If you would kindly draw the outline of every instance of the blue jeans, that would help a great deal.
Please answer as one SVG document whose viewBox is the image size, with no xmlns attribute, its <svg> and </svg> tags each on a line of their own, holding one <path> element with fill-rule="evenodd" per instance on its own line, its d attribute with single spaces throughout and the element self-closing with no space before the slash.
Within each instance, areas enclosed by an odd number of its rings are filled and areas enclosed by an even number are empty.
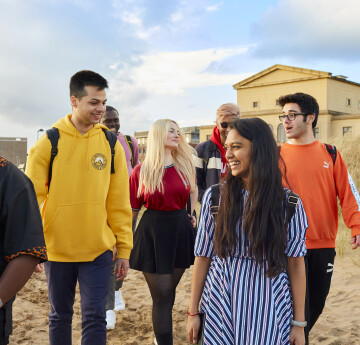
<svg viewBox="0 0 360 345">
<path fill-rule="evenodd" d="M 71 329 L 72 325 L 73 307 L 75 296 L 75 289 L 78 280 L 80 289 L 82 320 L 82 345 L 106 345 L 106 313 L 105 308 L 111 270 L 112 252 L 107 250 L 93 261 L 89 262 L 55 262 L 49 261 L 45 263 L 45 270 L 48 286 L 48 296 L 51 308 L 49 315 L 49 333 L 50 345 L 72 345 L 72 333 Z"/>
</svg>

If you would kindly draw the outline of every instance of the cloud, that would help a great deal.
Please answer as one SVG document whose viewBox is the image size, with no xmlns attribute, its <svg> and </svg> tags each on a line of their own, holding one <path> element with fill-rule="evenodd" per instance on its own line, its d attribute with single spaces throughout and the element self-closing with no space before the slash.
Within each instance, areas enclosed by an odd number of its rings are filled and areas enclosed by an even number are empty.
<svg viewBox="0 0 360 345">
<path fill-rule="evenodd" d="M 277 6 L 269 8 L 252 27 L 252 33 L 259 42 L 254 51 L 255 55 L 259 57 L 293 57 L 307 59 L 339 59 L 360 60 L 360 46 L 357 42 L 357 36 L 360 31 L 360 23 L 358 14 L 360 13 L 360 2 L 356 0 L 345 0 L 341 1 L 335 0 L 279 0 Z"/>
<path fill-rule="evenodd" d="M 153 43 L 158 39 L 166 40 L 173 36 L 175 32 L 182 35 L 187 32 L 200 25 L 203 17 L 208 13 L 216 12 L 222 4 L 211 1 L 199 1 L 185 0 L 175 1 L 155 0 L 151 2 L 144 0 L 132 1 L 112 0 L 113 16 L 122 20 L 121 30 L 125 31 L 130 35 L 138 39 L 146 40 L 146 44 Z"/>
<path fill-rule="evenodd" d="M 125 127 L 132 131 L 138 128 L 148 128 L 158 114 L 151 114 L 143 109 L 143 104 L 152 99 L 163 98 L 163 104 L 177 96 L 184 96 L 189 90 L 228 85 L 231 92 L 231 85 L 251 75 L 247 74 L 227 74 L 211 71 L 211 67 L 214 63 L 221 62 L 225 65 L 228 58 L 244 54 L 248 51 L 248 47 L 233 47 L 231 48 L 213 49 L 179 52 L 157 52 L 139 56 L 131 64 L 117 63 L 111 66 L 115 74 L 110 81 L 110 88 L 109 99 L 113 100 L 117 107 L 121 119 L 127 120 L 131 117 L 131 126 Z"/>
<path fill-rule="evenodd" d="M 212 63 L 222 61 L 237 55 L 244 54 L 248 51 L 248 47 L 235 47 L 224 49 L 210 49 L 194 51 L 180 52 L 159 52 L 147 55 L 143 55 L 138 58 L 139 65 L 135 66 L 123 66 L 118 72 L 116 79 L 113 83 L 125 83 L 130 90 L 134 87 L 144 90 L 149 94 L 158 95 L 180 95 L 190 88 L 214 86 L 229 84 L 230 85 L 236 81 L 244 78 L 244 74 L 230 74 L 212 73 L 207 70 Z"/>
</svg>

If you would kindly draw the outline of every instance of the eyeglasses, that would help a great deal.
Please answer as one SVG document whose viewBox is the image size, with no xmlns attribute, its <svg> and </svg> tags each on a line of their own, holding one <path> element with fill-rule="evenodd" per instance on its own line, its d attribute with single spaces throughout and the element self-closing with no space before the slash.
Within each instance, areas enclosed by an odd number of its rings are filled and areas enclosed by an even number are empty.
<svg viewBox="0 0 360 345">
<path fill-rule="evenodd" d="M 284 115 L 279 115 L 279 119 L 280 121 L 284 121 L 286 117 L 289 121 L 291 121 L 295 120 L 295 119 L 297 115 L 308 115 L 307 113 L 303 113 L 299 112 L 298 113 L 294 112 L 293 113 L 289 113 Z"/>
<path fill-rule="evenodd" d="M 225 129 L 228 128 L 229 124 L 229 122 L 221 122 L 220 124 L 221 128 Z"/>
</svg>

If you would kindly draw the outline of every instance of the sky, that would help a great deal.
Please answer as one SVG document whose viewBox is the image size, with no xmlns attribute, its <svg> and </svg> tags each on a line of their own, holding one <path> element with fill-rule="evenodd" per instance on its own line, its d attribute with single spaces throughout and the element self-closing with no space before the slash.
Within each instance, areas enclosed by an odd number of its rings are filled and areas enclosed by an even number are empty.
<svg viewBox="0 0 360 345">
<path fill-rule="evenodd" d="M 223 103 L 236 102 L 236 92 L 231 85 L 276 64 L 281 64 L 330 72 L 334 75 L 345 75 L 350 80 L 360 83 L 360 47 L 358 35 L 360 31 L 360 0 L 262 0 L 256 1 L 238 0 L 4 0 L 0 1 L 0 137 L 28 137 L 28 150 L 41 134 L 40 129 L 50 128 L 58 119 L 71 112 L 68 87 L 71 76 L 79 70 L 88 69 L 98 72 L 109 81 L 108 104 L 114 106 L 119 112 L 122 132 L 128 134 L 149 129 L 151 123 L 160 118 L 170 118 L 177 121 L 181 127 L 210 124 L 215 120 L 216 109 Z"/>
</svg>

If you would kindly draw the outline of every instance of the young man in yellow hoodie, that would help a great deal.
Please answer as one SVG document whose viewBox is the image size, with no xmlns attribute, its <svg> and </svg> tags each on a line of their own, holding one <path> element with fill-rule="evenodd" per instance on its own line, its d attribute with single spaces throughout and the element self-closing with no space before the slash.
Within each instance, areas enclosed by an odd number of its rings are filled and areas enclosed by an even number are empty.
<svg viewBox="0 0 360 345">
<path fill-rule="evenodd" d="M 45 266 L 51 310 L 49 316 L 49 336 L 51 345 L 67 345 L 72 343 L 71 328 L 76 283 L 79 282 L 82 316 L 82 345 L 106 345 L 105 306 L 111 268 L 112 251 L 115 244 L 117 249 L 116 275 L 119 281 L 125 278 L 129 267 L 128 260 L 132 246 L 131 215 L 127 168 L 123 147 L 116 141 L 114 161 L 115 172 L 111 174 L 111 148 L 102 129 L 106 127 L 98 123 L 105 110 L 107 81 L 97 73 L 90 71 L 81 71 L 72 76 L 70 83 L 70 97 L 72 112 L 52 125 L 59 130 L 58 152 L 53 162 L 51 184 L 49 185 L 49 171 L 51 152 L 51 142 L 45 134 L 30 150 L 27 164 L 26 173 L 33 181 L 42 215 L 45 239 L 48 250 L 48 261 Z"/>
</svg>

